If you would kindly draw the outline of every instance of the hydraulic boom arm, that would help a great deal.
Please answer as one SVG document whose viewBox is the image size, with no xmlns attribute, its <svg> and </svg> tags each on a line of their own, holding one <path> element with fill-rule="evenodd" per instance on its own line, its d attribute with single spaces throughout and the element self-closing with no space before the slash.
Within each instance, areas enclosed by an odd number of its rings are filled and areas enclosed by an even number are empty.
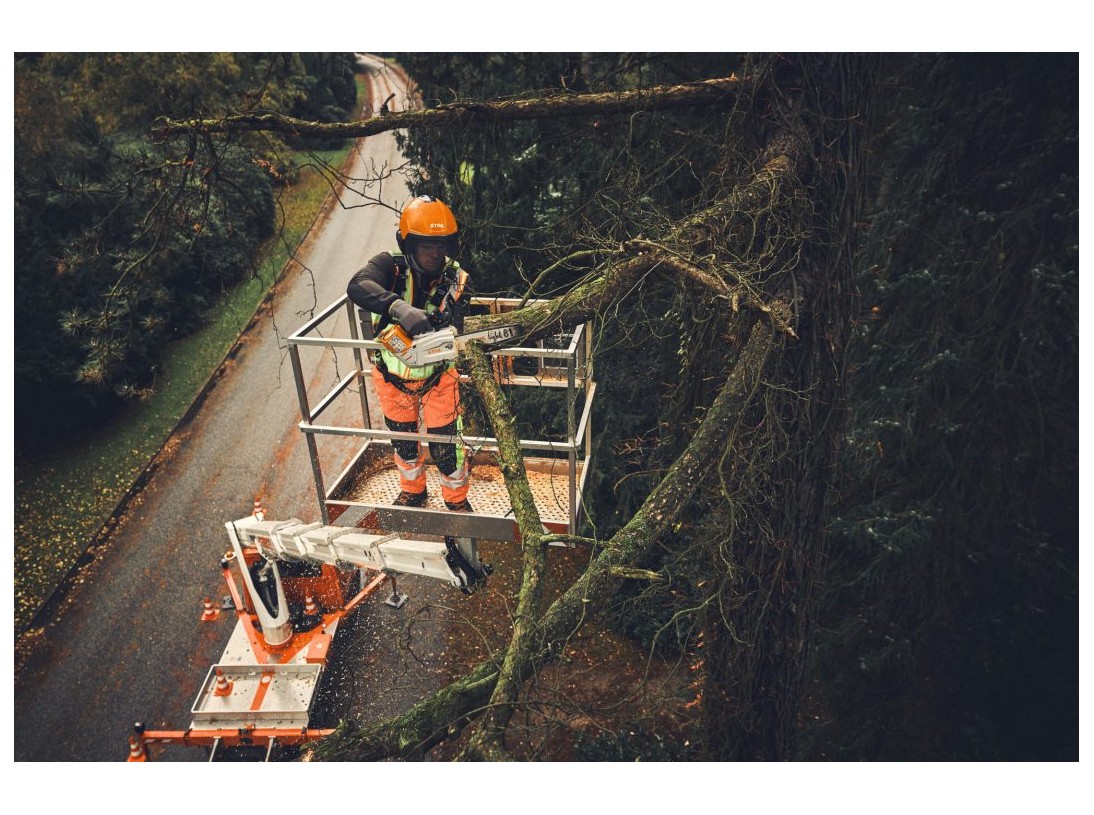
<svg viewBox="0 0 1094 815">
<path fill-rule="evenodd" d="M 405 540 L 394 534 L 376 535 L 349 528 L 302 522 L 295 518 L 283 521 L 263 520 L 250 516 L 225 525 L 234 543 L 256 549 L 269 560 L 302 561 L 344 567 L 360 567 L 379 572 L 419 575 L 444 581 L 457 588 L 465 589 L 480 581 L 481 575 L 475 573 L 478 564 L 446 542 Z"/>
</svg>

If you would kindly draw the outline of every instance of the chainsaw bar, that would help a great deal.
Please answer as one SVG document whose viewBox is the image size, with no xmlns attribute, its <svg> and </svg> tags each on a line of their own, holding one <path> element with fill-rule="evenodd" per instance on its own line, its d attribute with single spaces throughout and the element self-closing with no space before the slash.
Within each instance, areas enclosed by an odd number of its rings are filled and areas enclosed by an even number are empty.
<svg viewBox="0 0 1094 815">
<path fill-rule="evenodd" d="M 518 325 L 506 325 L 458 335 L 455 339 L 456 347 L 461 349 L 473 341 L 480 341 L 487 345 L 495 345 L 515 339 L 521 335 L 523 329 Z"/>
</svg>

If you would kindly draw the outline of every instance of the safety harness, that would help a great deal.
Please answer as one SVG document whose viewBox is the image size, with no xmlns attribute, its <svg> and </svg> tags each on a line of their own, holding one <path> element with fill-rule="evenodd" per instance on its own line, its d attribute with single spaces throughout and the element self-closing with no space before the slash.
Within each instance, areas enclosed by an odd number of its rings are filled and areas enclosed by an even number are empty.
<svg viewBox="0 0 1094 815">
<path fill-rule="evenodd" d="M 448 369 L 449 365 L 437 365 L 426 378 L 408 380 L 416 383 L 416 387 L 410 387 L 406 384 L 407 380 L 390 372 L 381 352 L 375 356 L 374 366 L 388 383 L 405 394 L 422 397 L 433 388 Z M 440 321 L 434 318 L 450 295 L 452 304 L 458 301 L 461 295 L 466 275 L 462 273 L 457 262 L 451 260 L 450 264 L 455 270 L 457 279 L 444 283 L 438 284 L 428 296 L 426 302 L 426 311 L 435 327 L 440 327 Z M 411 302 L 412 298 L 406 298 L 409 273 L 409 267 L 402 252 L 393 252 L 392 256 L 395 262 L 395 275 L 391 290 Z M 374 337 L 391 323 L 390 315 L 386 312 L 374 315 L 373 324 Z"/>
</svg>

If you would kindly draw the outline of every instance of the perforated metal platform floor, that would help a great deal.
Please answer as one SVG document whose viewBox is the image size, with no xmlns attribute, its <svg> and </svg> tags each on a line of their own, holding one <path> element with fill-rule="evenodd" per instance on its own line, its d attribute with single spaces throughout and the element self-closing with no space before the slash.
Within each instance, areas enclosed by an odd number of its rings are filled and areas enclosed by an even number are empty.
<svg viewBox="0 0 1094 815">
<path fill-rule="evenodd" d="M 363 453 L 331 491 L 326 504 L 339 525 L 356 525 L 372 510 L 381 510 L 383 516 L 378 526 L 399 531 L 406 529 L 431 533 L 450 528 L 452 514 L 445 508 L 436 467 L 427 463 L 427 504 L 421 508 L 394 508 L 392 503 L 400 492 L 398 474 L 390 455 L 390 448 L 383 446 Z M 512 533 L 502 535 L 503 528 L 515 526 L 511 502 L 501 473 L 492 455 L 479 453 L 472 461 L 468 498 L 474 513 L 467 519 L 479 521 L 475 531 L 459 533 L 490 538 L 497 537 L 512 538 Z M 525 458 L 525 466 L 531 491 L 543 524 L 553 531 L 567 531 L 570 519 L 569 480 L 569 462 L 565 459 Z M 584 473 L 584 462 L 577 461 L 575 479 L 579 502 Z M 439 515 L 442 519 L 439 524 L 429 520 Z"/>
</svg>

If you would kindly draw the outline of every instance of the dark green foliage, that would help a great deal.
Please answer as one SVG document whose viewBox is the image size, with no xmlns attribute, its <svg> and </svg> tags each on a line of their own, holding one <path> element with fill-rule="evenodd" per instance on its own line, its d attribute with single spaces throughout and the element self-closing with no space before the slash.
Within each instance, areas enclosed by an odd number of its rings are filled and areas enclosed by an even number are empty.
<svg viewBox="0 0 1094 815">
<path fill-rule="evenodd" d="M 831 549 L 832 561 L 819 675 L 832 719 L 812 748 L 832 758 L 873 759 L 1072 760 L 1078 757 L 1078 212 L 1078 59 L 1067 55 L 957 56 L 894 59 L 878 161 L 873 213 L 862 242 L 862 313 L 855 358 L 853 416 Z"/>
<path fill-rule="evenodd" d="M 711 154 L 717 142 L 709 118 L 685 112 L 671 115 L 642 114 L 598 118 L 548 119 L 442 132 L 420 131 L 410 134 L 405 149 L 421 170 L 421 178 L 412 185 L 414 193 L 438 196 L 454 207 L 463 235 L 463 256 L 475 275 L 477 291 L 524 294 L 535 276 L 553 262 L 580 250 L 602 248 L 638 234 L 689 208 L 709 180 L 692 169 L 697 152 Z M 455 100 L 498 99 L 641 87 L 728 74 L 732 68 L 726 55 L 513 54 L 473 53 L 465 54 L 402 54 L 397 57 L 419 85 L 426 107 Z M 536 288 L 533 296 L 548 296 L 577 279 L 592 265 L 589 258 L 569 262 Z"/>
<path fill-rule="evenodd" d="M 215 186 L 195 168 L 191 158 L 145 141 L 103 136 L 86 126 L 45 155 L 27 156 L 16 168 L 17 233 L 16 338 L 16 419 L 23 439 L 60 428 L 79 405 L 104 406 L 154 383 L 156 362 L 164 343 L 197 327 L 220 294 L 248 272 L 257 242 L 273 232 L 272 191 L 268 176 L 236 150 L 218 155 Z M 72 415 L 77 429 L 84 417 Z"/>
<path fill-rule="evenodd" d="M 290 109 L 292 115 L 300 119 L 327 123 L 349 121 L 356 114 L 357 92 L 354 75 L 356 65 L 355 56 L 351 53 L 304 53 L 299 56 L 305 72 L 296 75 L 296 83 L 304 95 Z M 312 139 L 304 146 L 314 149 L 336 149 L 341 146 L 341 140 L 326 140 Z"/>
<path fill-rule="evenodd" d="M 15 228 L 16 421 L 20 446 L 32 449 L 41 439 L 56 443 L 107 416 L 124 400 L 148 394 L 155 386 L 164 345 L 195 330 L 226 290 L 253 272 L 256 249 L 275 230 L 274 176 L 268 168 L 282 164 L 269 140 L 180 138 L 163 140 L 154 136 L 156 118 L 214 114 L 252 106 L 309 112 L 325 109 L 330 116 L 346 118 L 355 98 L 351 55 L 113 54 L 40 54 L 16 59 Z"/>
<path fill-rule="evenodd" d="M 615 531 L 632 516 L 687 444 L 702 414 L 700 406 L 709 404 L 733 345 L 711 339 L 710 301 L 690 296 L 687 290 L 663 285 L 650 291 L 651 297 L 625 302 L 619 319 L 603 325 L 598 370 L 598 407 L 603 413 L 588 490 L 588 503 L 599 521 L 598 532 L 603 536 Z M 662 573 L 665 581 L 648 585 L 636 580 L 621 583 L 611 613 L 617 630 L 663 655 L 674 657 L 695 640 L 696 615 L 711 584 L 711 564 L 705 549 L 720 522 L 709 499 L 701 494 L 686 515 L 696 521 L 680 526 L 669 539 L 659 542 L 648 561 L 636 565 Z M 650 302 L 663 304 L 663 315 L 649 314 Z"/>
</svg>

